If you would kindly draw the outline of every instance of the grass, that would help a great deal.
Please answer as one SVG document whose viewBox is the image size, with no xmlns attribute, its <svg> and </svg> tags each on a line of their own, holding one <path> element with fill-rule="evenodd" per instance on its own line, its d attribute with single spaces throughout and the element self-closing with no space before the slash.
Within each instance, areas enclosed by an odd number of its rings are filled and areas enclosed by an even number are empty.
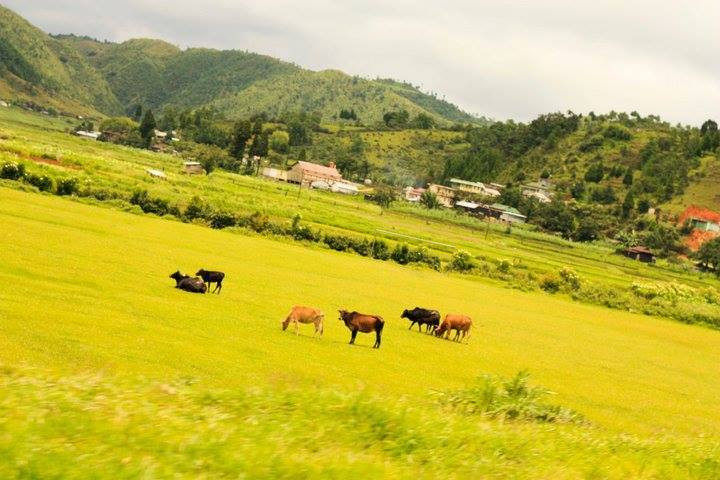
<svg viewBox="0 0 720 480">
<path fill-rule="evenodd" d="M 720 385 L 712 380 L 720 350 L 720 333 L 707 329 L 570 302 L 563 298 L 506 289 L 493 282 L 415 269 L 325 250 L 104 209 L 54 197 L 0 188 L 0 362 L 0 471 L 4 477 L 96 476 L 101 477 L 235 476 L 293 478 L 365 476 L 376 477 L 657 478 L 716 478 L 719 473 Z M 588 425 L 549 425 L 484 420 L 445 410 L 433 402 L 430 390 L 462 390 L 484 374 L 509 376 L 528 368 L 533 382 L 556 393 L 551 400 L 584 416 Z M 477 325 L 469 345 L 460 345 L 409 331 L 398 313 L 415 304 L 472 315 Z M 363 334 L 354 348 L 346 345 L 350 335 L 333 314 L 340 307 L 383 315 L 387 322 L 382 349 L 373 352 L 371 338 Z M 224 269 L 228 276 L 221 296 L 198 296 L 176 291 L 167 275 L 178 268 L 189 273 L 200 267 Z M 298 337 L 279 328 L 291 304 L 320 306 L 328 314 L 324 338 L 312 340 L 309 328 Z"/>
</svg>

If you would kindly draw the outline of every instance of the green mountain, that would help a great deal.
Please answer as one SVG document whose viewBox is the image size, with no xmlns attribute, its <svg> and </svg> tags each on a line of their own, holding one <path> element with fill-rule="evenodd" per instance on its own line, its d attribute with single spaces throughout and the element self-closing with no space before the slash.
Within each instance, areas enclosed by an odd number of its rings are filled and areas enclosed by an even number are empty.
<svg viewBox="0 0 720 480">
<path fill-rule="evenodd" d="M 0 6 L 0 95 L 4 98 L 16 98 L 22 100 L 31 100 L 46 106 L 75 113 L 90 112 L 116 113 L 121 110 L 121 105 L 103 76 L 72 46 L 51 37 L 35 27 L 8 9 Z"/>
<path fill-rule="evenodd" d="M 293 111 L 319 111 L 325 121 L 335 121 L 342 109 L 353 110 L 364 123 L 380 122 L 385 112 L 404 109 L 412 116 L 425 113 L 444 125 L 451 122 L 478 122 L 476 118 L 445 101 L 424 93 L 412 85 L 388 80 L 368 80 L 331 70 L 316 72 L 267 56 L 235 50 L 220 51 L 212 49 L 196 48 L 181 50 L 161 40 L 136 39 L 117 44 L 93 42 L 86 38 L 68 35 L 57 37 L 67 46 L 81 51 L 106 79 L 117 97 L 127 110 L 137 103 L 156 109 L 166 106 L 193 108 L 211 105 L 230 118 L 240 118 L 262 111 L 274 116 Z"/>
</svg>

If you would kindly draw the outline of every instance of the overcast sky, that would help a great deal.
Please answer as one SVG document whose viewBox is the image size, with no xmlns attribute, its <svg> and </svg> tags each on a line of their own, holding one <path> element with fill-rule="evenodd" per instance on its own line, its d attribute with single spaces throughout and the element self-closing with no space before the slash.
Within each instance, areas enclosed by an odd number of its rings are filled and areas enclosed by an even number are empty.
<svg viewBox="0 0 720 480">
<path fill-rule="evenodd" d="M 408 1 L 344 0 L 171 0 L 123 0 L 0 0 L 6 5 L 49 33 L 75 33 L 115 41 L 138 37 L 162 38 L 181 47 L 196 46 L 247 50 L 274 56 L 314 70 L 334 68 L 356 75 L 390 77 L 408 81 L 459 105 L 465 111 L 500 119 L 528 120 L 544 112 L 572 109 L 577 112 L 638 111 L 642 114 L 655 113 L 670 121 L 697 125 L 708 118 L 720 118 L 720 1 L 570 0 L 487 1 L 483 0 Z"/>
</svg>

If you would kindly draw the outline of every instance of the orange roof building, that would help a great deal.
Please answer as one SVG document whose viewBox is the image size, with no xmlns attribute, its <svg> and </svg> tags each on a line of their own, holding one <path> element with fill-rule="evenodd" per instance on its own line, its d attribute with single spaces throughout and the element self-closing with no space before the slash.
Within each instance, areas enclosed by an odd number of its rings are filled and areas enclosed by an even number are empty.
<svg viewBox="0 0 720 480">
<path fill-rule="evenodd" d="M 299 161 L 288 171 L 287 182 L 302 184 L 310 184 L 315 181 L 324 181 L 331 185 L 336 182 L 342 181 L 342 177 L 340 173 L 337 169 L 334 162 L 330 162 L 327 166 L 304 161 Z"/>
</svg>

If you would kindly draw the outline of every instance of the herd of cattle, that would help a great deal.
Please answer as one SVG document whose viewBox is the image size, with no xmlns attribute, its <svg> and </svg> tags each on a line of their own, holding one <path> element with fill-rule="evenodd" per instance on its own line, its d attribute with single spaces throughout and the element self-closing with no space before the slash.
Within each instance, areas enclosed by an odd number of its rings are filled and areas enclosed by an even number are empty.
<svg viewBox="0 0 720 480">
<path fill-rule="evenodd" d="M 425 326 L 425 333 L 449 339 L 451 331 L 455 331 L 454 341 L 460 342 L 469 338 L 472 321 L 469 316 L 457 314 L 447 314 L 441 322 L 439 311 L 416 307 L 411 310 L 404 310 L 399 317 L 410 320 L 409 330 L 417 323 L 419 332 Z M 379 348 L 381 344 L 382 334 L 385 322 L 381 316 L 377 315 L 364 314 L 354 311 L 339 310 L 339 318 L 351 332 L 350 344 L 354 344 L 358 332 L 365 333 L 375 332 L 376 338 L 373 348 Z M 213 292 L 221 293 L 225 273 L 200 269 L 193 278 L 182 274 L 179 270 L 169 276 L 176 281 L 176 288 L 193 293 L 208 293 L 212 283 L 217 284 Z M 315 329 L 314 335 L 323 335 L 324 312 L 316 308 L 295 305 L 282 323 L 282 329 L 286 330 L 292 322 L 297 336 L 299 332 L 299 324 L 313 324 Z"/>
</svg>

